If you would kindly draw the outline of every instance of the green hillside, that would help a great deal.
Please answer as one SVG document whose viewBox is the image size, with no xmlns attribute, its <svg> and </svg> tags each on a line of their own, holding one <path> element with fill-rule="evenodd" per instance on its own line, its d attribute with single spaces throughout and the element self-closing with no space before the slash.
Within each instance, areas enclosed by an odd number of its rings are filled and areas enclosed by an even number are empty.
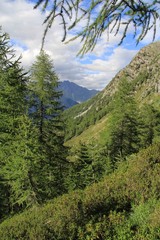
<svg viewBox="0 0 160 240">
<path fill-rule="evenodd" d="M 160 180 L 159 176 L 160 166 L 160 145 L 156 144 L 132 156 L 125 162 L 121 163 L 116 171 L 108 176 L 98 183 L 86 188 L 84 191 L 75 191 L 57 198 L 43 206 L 38 206 L 31 209 L 4 221 L 0 226 L 0 240 L 20 239 L 41 240 L 47 239 L 66 240 L 87 240 L 110 239 L 119 240 L 123 239 L 128 240 L 138 240 L 142 239 L 149 240 L 156 240 L 160 238 L 160 220 L 159 216 L 160 212 Z"/>
<path fill-rule="evenodd" d="M 77 142 L 83 139 L 86 141 L 90 141 L 92 138 L 92 136 L 98 138 L 101 143 L 101 135 L 103 135 L 104 131 L 107 132 L 107 123 L 105 128 L 103 123 L 107 121 L 111 112 L 114 107 L 114 96 L 118 89 L 118 85 L 120 84 L 121 80 L 125 78 L 128 82 L 132 84 L 133 94 L 137 103 L 141 107 L 145 103 L 152 103 L 156 108 L 160 109 L 159 95 L 160 93 L 160 84 L 159 80 L 160 70 L 159 66 L 160 62 L 160 52 L 156 50 L 160 48 L 160 42 L 156 42 L 140 50 L 139 52 L 127 67 L 120 71 L 112 80 L 107 87 L 93 98 L 86 102 L 70 109 L 64 112 L 64 117 L 67 129 L 66 132 L 66 141 L 67 139 L 69 145 L 72 145 L 72 141 Z M 68 141 L 74 137 L 73 140 Z M 102 127 L 98 126 L 102 125 Z"/>
</svg>

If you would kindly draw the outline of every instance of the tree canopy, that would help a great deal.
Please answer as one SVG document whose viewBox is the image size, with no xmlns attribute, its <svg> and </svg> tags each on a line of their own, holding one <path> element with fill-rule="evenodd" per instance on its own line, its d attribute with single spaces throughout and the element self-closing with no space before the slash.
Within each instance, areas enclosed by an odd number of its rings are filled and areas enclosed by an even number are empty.
<svg viewBox="0 0 160 240">
<path fill-rule="evenodd" d="M 1 148 L 0 155 L 0 219 L 9 214 L 21 211 L 26 208 L 46 201 L 66 191 L 64 185 L 64 176 L 66 175 L 67 163 L 66 158 L 67 150 L 64 146 L 64 135 L 63 122 L 61 119 L 62 108 L 59 101 L 61 94 L 58 90 L 58 78 L 55 72 L 52 61 L 48 55 L 43 51 L 38 55 L 30 70 L 30 76 L 27 76 L 20 64 L 20 58 L 17 59 L 14 50 L 10 45 L 10 37 L 0 29 L 0 117 L 0 144 Z"/>
<path fill-rule="evenodd" d="M 59 84 L 59 80 L 54 68 L 53 62 L 49 55 L 44 51 L 40 51 L 40 52 L 36 59 L 31 68 L 31 74 L 30 81 L 28 85 L 30 90 L 30 111 L 29 115 L 34 125 L 38 130 L 38 135 L 41 153 L 45 153 L 45 158 L 41 162 L 41 179 L 38 186 L 41 186 L 41 190 L 42 200 L 50 199 L 60 194 L 65 191 L 64 182 L 64 177 L 67 166 L 66 156 L 67 152 L 67 149 L 64 145 L 64 124 L 62 120 L 62 113 L 63 109 L 60 102 L 60 98 L 62 94 L 58 89 Z"/>
<path fill-rule="evenodd" d="M 83 43 L 83 45 L 78 54 L 84 54 L 91 50 L 93 50 L 98 40 L 99 40 L 103 33 L 107 32 L 108 38 L 111 33 L 114 33 L 116 37 L 116 35 L 122 30 L 122 36 L 120 41 L 120 45 L 126 37 L 129 32 L 130 27 L 132 27 L 133 37 L 137 43 L 144 39 L 149 30 L 153 30 L 153 39 L 154 41 L 157 29 L 157 23 L 160 17 L 159 14 L 159 9 L 160 1 L 156 0 L 147 1 L 137 0 L 88 0 L 56 0 L 52 1 L 48 0 L 37 0 L 34 8 L 42 7 L 42 11 L 49 10 L 49 12 L 44 22 L 46 25 L 42 45 L 43 46 L 46 35 L 49 29 L 52 25 L 57 17 L 61 18 L 64 31 L 64 35 L 61 41 L 65 41 L 67 36 L 68 31 L 76 30 L 75 36 L 71 40 L 75 39 L 80 38 Z M 80 24 L 81 24 L 77 31 L 76 27 Z"/>
</svg>

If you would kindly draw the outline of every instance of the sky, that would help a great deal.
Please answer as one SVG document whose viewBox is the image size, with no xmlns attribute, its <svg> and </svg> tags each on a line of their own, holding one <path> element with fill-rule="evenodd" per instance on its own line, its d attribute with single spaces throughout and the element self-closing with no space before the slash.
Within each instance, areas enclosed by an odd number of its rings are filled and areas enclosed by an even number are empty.
<svg viewBox="0 0 160 240">
<path fill-rule="evenodd" d="M 130 62 L 140 49 L 151 42 L 152 34 L 149 33 L 143 41 L 137 47 L 134 40 L 129 37 L 122 45 L 118 46 L 119 43 L 122 36 L 122 32 L 119 32 L 116 37 L 111 33 L 108 40 L 107 33 L 103 35 L 101 39 L 96 46 L 92 53 L 88 53 L 82 58 L 77 56 L 77 54 L 80 49 L 80 44 L 79 40 L 73 41 L 67 44 L 62 43 L 63 34 L 63 30 L 58 20 L 57 20 L 54 25 L 49 31 L 46 37 L 45 44 L 45 50 L 53 60 L 55 70 L 59 77 L 60 81 L 67 80 L 71 81 L 81 86 L 91 89 L 95 89 L 102 90 L 120 70 L 130 63 Z M 38 9 L 34 10 L 34 1 L 20 0 L 0 0 L 0 23 L 3 31 L 9 33 L 13 47 L 16 51 L 17 56 L 21 55 L 23 59 L 21 59 L 23 67 L 27 70 L 30 68 L 34 61 L 40 50 L 42 38 L 45 26 L 42 24 L 46 16 Z M 156 39 L 160 39 L 160 33 L 157 33 Z"/>
</svg>

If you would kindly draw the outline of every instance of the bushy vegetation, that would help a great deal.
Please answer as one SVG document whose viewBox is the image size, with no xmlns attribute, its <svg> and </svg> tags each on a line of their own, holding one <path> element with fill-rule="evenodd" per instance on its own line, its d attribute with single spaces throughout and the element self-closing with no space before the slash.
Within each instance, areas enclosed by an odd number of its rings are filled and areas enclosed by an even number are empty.
<svg viewBox="0 0 160 240">
<path fill-rule="evenodd" d="M 121 163 L 115 172 L 105 177 L 103 181 L 92 185 L 84 190 L 75 191 L 57 198 L 44 206 L 36 207 L 3 222 L 0 226 L 0 239 L 4 240 L 11 239 L 55 239 L 59 240 L 76 239 L 121 239 L 155 239 L 159 239 L 160 235 L 159 229 L 160 227 L 159 215 L 160 211 L 160 203 L 159 199 L 160 185 L 159 173 L 160 165 L 160 144 L 155 144 L 137 154 L 133 155 L 125 162 Z"/>
</svg>

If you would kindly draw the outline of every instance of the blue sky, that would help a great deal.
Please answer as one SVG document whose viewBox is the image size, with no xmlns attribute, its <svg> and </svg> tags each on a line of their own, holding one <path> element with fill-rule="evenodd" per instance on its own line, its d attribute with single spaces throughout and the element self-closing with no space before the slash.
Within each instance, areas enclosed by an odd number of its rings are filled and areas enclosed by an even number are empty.
<svg viewBox="0 0 160 240">
<path fill-rule="evenodd" d="M 69 80 L 90 89 L 103 89 L 118 72 L 128 64 L 136 54 L 138 50 L 148 44 L 152 42 L 152 35 L 150 32 L 143 41 L 137 47 L 132 37 L 132 29 L 130 29 L 130 34 L 121 46 L 117 46 L 122 36 L 121 32 L 116 35 L 112 34 L 108 38 L 107 33 L 103 35 L 101 39 L 96 46 L 93 52 L 87 54 L 82 58 L 75 56 L 80 49 L 80 45 L 79 40 L 65 44 L 61 42 L 63 35 L 63 30 L 58 19 L 48 33 L 45 43 L 45 50 L 50 55 L 53 60 L 55 68 L 60 80 Z M 33 10 L 34 4 L 32 0 L 0 0 L 0 16 L 2 29 L 9 34 L 13 45 L 16 50 L 18 56 L 22 54 L 22 64 L 27 71 L 34 61 L 36 56 L 39 52 L 41 45 L 41 40 L 43 35 L 44 27 L 42 24 L 44 20 L 45 16 L 39 9 Z M 160 33 L 158 31 L 156 39 L 159 39 Z M 70 37 L 72 37 L 70 33 Z"/>
</svg>

